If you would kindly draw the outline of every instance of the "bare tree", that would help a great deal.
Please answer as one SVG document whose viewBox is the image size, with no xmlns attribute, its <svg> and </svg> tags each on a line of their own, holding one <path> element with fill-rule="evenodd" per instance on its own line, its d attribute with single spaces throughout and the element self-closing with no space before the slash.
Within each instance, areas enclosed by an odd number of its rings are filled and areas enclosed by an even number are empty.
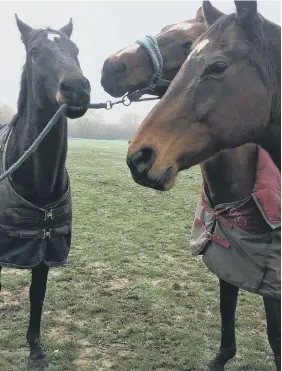
<svg viewBox="0 0 282 371">
<path fill-rule="evenodd" d="M 81 118 L 73 120 L 69 120 L 68 133 L 69 131 L 69 137 L 77 138 L 100 139 L 124 139 L 128 140 L 133 136 L 139 125 L 140 121 L 139 115 L 132 113 L 124 115 L 117 124 L 107 124 L 105 120 L 101 111 L 89 111 Z"/>
<path fill-rule="evenodd" d="M 121 117 L 119 127 L 120 127 L 120 131 L 123 138 L 124 139 L 129 139 L 134 135 L 140 124 L 140 122 L 141 120 L 139 115 L 135 113 L 128 113 Z"/>
</svg>

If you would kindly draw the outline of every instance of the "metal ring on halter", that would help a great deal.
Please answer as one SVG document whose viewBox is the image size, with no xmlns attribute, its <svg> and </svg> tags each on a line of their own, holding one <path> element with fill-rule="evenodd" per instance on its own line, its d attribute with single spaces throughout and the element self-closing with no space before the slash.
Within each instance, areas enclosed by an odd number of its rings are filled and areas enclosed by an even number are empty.
<svg viewBox="0 0 282 371">
<path fill-rule="evenodd" d="M 129 98 L 127 94 L 122 98 L 122 102 L 124 106 L 130 106 L 132 102 Z"/>
</svg>

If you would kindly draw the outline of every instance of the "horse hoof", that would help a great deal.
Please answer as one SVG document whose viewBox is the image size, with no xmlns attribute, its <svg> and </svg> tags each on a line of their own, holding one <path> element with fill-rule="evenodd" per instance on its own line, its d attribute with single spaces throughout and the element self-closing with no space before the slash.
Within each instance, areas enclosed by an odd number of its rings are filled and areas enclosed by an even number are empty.
<svg viewBox="0 0 282 371">
<path fill-rule="evenodd" d="M 209 371 L 225 371 L 224 365 L 219 365 L 221 364 L 216 363 L 213 361 L 211 361 L 208 365 L 208 367 Z"/>
<path fill-rule="evenodd" d="M 47 363 L 45 357 L 42 357 L 38 359 L 39 358 L 35 359 L 29 357 L 28 362 L 28 371 L 44 371 L 47 365 Z"/>
</svg>

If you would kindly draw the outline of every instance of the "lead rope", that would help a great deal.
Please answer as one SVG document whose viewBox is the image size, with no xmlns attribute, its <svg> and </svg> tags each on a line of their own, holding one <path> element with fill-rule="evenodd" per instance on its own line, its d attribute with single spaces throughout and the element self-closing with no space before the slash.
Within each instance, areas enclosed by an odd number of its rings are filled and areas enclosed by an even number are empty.
<svg viewBox="0 0 282 371">
<path fill-rule="evenodd" d="M 0 182 L 2 181 L 20 167 L 23 162 L 36 150 L 38 146 L 46 136 L 61 116 L 66 110 L 68 107 L 68 105 L 64 104 L 58 110 L 42 131 L 37 138 L 33 143 L 16 162 L 7 170 L 0 176 Z"/>
<path fill-rule="evenodd" d="M 63 104 L 56 112 L 34 142 L 14 164 L 0 176 L 0 182 L 10 175 L 21 166 L 24 161 L 34 152 L 56 123 L 61 116 L 70 107 L 66 104 Z M 121 100 L 114 102 L 108 101 L 104 103 L 92 103 L 88 104 L 86 108 L 95 109 L 103 109 L 110 110 L 113 106 L 121 103 L 126 106 L 130 105 L 132 101 L 137 101 L 140 99 L 134 93 L 131 100 L 129 96 L 124 96 Z M 157 98 L 145 98 L 140 101 L 159 99 Z M 81 110 L 80 106 L 76 108 L 75 107 L 71 107 L 72 110 Z"/>
<path fill-rule="evenodd" d="M 133 102 L 149 101 L 158 99 L 160 97 L 142 98 L 142 95 L 147 94 L 156 94 L 155 89 L 158 85 L 167 87 L 170 85 L 170 81 L 162 79 L 161 78 L 163 67 L 163 59 L 155 36 L 147 36 L 142 40 L 135 41 L 146 50 L 151 58 L 155 71 L 148 87 L 138 90 L 130 94 L 125 94 L 120 100 L 113 102 L 109 100 L 104 103 L 89 103 L 86 108 L 95 109 L 103 109 L 110 110 L 114 105 L 121 104 L 128 106 Z M 33 143 L 15 163 L 0 176 L 0 182 L 2 181 L 20 167 L 25 160 L 34 152 L 56 123 L 61 116 L 70 107 L 66 104 L 63 104 L 57 111 Z M 72 110 L 80 110 L 80 107 L 71 107 Z"/>
</svg>

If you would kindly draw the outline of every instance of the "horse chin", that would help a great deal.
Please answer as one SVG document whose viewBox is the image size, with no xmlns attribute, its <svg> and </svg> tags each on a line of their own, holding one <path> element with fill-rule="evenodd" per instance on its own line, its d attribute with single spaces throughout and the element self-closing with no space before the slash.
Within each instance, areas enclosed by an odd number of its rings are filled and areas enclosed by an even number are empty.
<svg viewBox="0 0 282 371">
<path fill-rule="evenodd" d="M 66 110 L 65 114 L 68 118 L 72 119 L 76 119 L 81 117 L 87 112 L 87 108 L 77 107 L 70 107 L 70 108 Z"/>
<path fill-rule="evenodd" d="M 168 191 L 172 189 L 175 185 L 176 178 L 178 171 L 175 171 L 172 166 L 171 166 L 166 169 L 166 170 L 162 175 L 158 181 L 158 184 L 162 187 L 162 191 Z"/>
<path fill-rule="evenodd" d="M 111 91 L 110 95 L 114 97 L 114 98 L 118 98 L 122 97 L 126 94 L 130 94 L 138 90 L 138 87 L 134 86 L 120 86 L 119 88 L 115 88 L 117 89 Z"/>
<path fill-rule="evenodd" d="M 127 87 L 126 87 L 122 85 L 118 85 L 114 83 L 110 82 L 107 82 L 103 80 L 101 80 L 101 84 L 105 92 L 111 96 L 115 98 L 119 98 L 126 94 L 128 92 Z"/>
<path fill-rule="evenodd" d="M 72 119 L 76 119 L 81 117 L 87 112 L 87 108 L 80 106 L 82 107 L 76 106 L 69 106 L 69 108 L 65 111 L 65 115 L 69 118 Z M 60 101 L 58 102 L 59 106 L 61 106 L 67 102 L 61 101 Z"/>
<path fill-rule="evenodd" d="M 175 185 L 176 177 L 178 172 L 176 171 L 170 166 L 159 176 L 157 177 L 151 177 L 146 173 L 145 173 L 141 176 L 137 176 L 133 173 L 132 176 L 134 180 L 137 184 L 157 190 L 163 192 L 168 191 L 174 187 Z"/>
</svg>

